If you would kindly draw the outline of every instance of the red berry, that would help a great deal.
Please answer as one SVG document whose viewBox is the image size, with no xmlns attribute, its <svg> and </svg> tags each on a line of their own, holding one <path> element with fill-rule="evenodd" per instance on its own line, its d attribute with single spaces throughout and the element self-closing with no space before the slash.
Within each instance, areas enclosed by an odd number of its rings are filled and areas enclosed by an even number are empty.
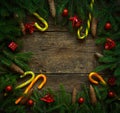
<svg viewBox="0 0 120 113">
<path fill-rule="evenodd" d="M 113 77 L 112 77 L 108 79 L 108 83 L 110 86 L 114 86 L 116 83 L 116 79 Z"/>
<path fill-rule="evenodd" d="M 31 99 L 30 98 L 27 102 L 27 105 L 32 106 L 34 105 L 34 101 Z"/>
<path fill-rule="evenodd" d="M 110 22 L 107 22 L 105 25 L 105 29 L 108 30 L 110 30 L 112 27 Z"/>
<path fill-rule="evenodd" d="M 7 92 L 11 92 L 12 91 L 12 87 L 13 86 L 10 85 L 6 86 L 5 91 Z"/>
<path fill-rule="evenodd" d="M 115 93 L 113 91 L 109 91 L 108 93 L 108 97 L 112 98 L 115 97 Z"/>
<path fill-rule="evenodd" d="M 67 15 L 68 17 L 68 9 L 64 9 L 62 13 L 62 16 L 66 17 Z"/>
<path fill-rule="evenodd" d="M 85 101 L 83 97 L 80 97 L 78 100 L 79 105 L 80 104 L 84 103 L 84 101 Z"/>
</svg>

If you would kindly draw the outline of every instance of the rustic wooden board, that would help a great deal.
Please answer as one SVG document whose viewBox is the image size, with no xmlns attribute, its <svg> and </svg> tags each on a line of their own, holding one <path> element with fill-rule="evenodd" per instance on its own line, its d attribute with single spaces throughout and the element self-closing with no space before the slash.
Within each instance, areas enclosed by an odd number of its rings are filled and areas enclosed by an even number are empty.
<svg viewBox="0 0 120 113">
<path fill-rule="evenodd" d="M 87 81 L 87 75 L 95 68 L 97 64 L 94 54 L 97 51 L 99 51 L 99 49 L 95 44 L 95 39 L 90 36 L 88 37 L 84 40 L 78 40 L 74 33 L 73 35 L 66 30 L 68 29 L 58 26 L 54 26 L 54 25 L 50 20 L 49 29 L 45 32 L 41 32 L 37 31 L 35 32 L 31 35 L 26 35 L 22 38 L 24 45 L 23 50 L 21 50 L 25 52 L 27 51 L 31 52 L 34 54 L 31 63 L 30 61 L 30 66 L 33 72 L 34 71 L 36 73 L 44 73 L 46 74 L 48 78 L 48 82 L 46 87 L 54 87 L 54 89 L 58 88 L 60 83 L 63 83 L 68 90 L 69 90 L 76 84 L 78 84 L 83 81 Z"/>
</svg>

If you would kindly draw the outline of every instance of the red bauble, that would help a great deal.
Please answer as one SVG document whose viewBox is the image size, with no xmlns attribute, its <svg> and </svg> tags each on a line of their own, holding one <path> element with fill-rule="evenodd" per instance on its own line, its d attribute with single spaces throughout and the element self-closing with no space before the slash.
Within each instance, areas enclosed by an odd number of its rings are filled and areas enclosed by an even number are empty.
<svg viewBox="0 0 120 113">
<path fill-rule="evenodd" d="M 109 22 L 108 21 L 105 25 L 105 29 L 108 30 L 110 30 L 112 27 L 111 23 Z"/>
<path fill-rule="evenodd" d="M 34 101 L 31 99 L 30 98 L 27 102 L 27 105 L 32 106 L 34 105 Z"/>
<path fill-rule="evenodd" d="M 5 91 L 7 92 L 11 92 L 13 88 L 11 87 L 13 86 L 9 85 L 5 87 Z"/>
<path fill-rule="evenodd" d="M 15 42 L 9 42 L 11 43 L 7 46 L 13 51 L 15 51 L 18 46 Z"/>
<path fill-rule="evenodd" d="M 108 83 L 110 86 L 114 86 L 115 85 L 115 81 L 116 81 L 114 77 L 112 77 L 108 79 Z"/>
<path fill-rule="evenodd" d="M 65 8 L 62 13 L 63 18 L 64 17 L 67 17 L 68 15 L 68 9 Z"/>
<path fill-rule="evenodd" d="M 80 97 L 78 100 L 79 105 L 80 104 L 84 103 L 84 101 L 85 101 L 83 97 Z"/>
<path fill-rule="evenodd" d="M 108 50 L 115 48 L 116 44 L 115 43 L 112 39 L 108 38 L 107 37 L 105 45 L 105 49 Z"/>
<path fill-rule="evenodd" d="M 111 91 L 108 92 L 108 97 L 113 98 L 115 97 L 115 92 Z"/>
</svg>

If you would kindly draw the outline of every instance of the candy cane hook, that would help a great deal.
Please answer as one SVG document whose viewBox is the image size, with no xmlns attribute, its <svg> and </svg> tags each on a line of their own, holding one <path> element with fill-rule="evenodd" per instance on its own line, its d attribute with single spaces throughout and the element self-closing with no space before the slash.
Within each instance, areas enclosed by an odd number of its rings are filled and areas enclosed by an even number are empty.
<svg viewBox="0 0 120 113">
<path fill-rule="evenodd" d="M 23 83 L 17 86 L 16 89 L 18 89 L 26 86 L 27 85 L 34 79 L 35 75 L 32 71 L 28 71 L 26 72 L 22 75 L 19 77 L 21 78 L 25 77 L 27 75 L 31 75 L 32 77 L 30 79 Z"/>
<path fill-rule="evenodd" d="M 44 85 L 46 82 L 46 76 L 44 74 L 40 74 L 36 76 L 26 89 L 23 94 L 25 94 L 23 95 L 27 94 L 36 82 L 37 80 L 42 78 L 43 79 L 42 83 L 38 86 L 38 89 L 41 89 Z M 22 100 L 24 96 L 22 96 L 18 98 L 15 102 L 15 104 L 17 104 Z"/>
<path fill-rule="evenodd" d="M 39 19 L 44 25 L 44 27 L 41 27 L 36 21 L 34 25 L 38 30 L 43 31 L 47 30 L 48 28 L 48 24 L 46 20 L 41 17 L 38 13 L 33 13 L 33 15 Z"/>
<path fill-rule="evenodd" d="M 90 27 L 90 26 L 92 15 L 90 12 L 88 16 L 89 16 L 89 19 L 87 21 L 87 27 L 85 31 L 85 33 L 82 37 L 81 34 L 81 32 L 83 28 L 82 25 L 77 31 L 78 39 L 83 39 L 88 36 L 89 31 Z M 91 0 L 90 7 L 92 11 L 93 9 L 94 0 Z"/>
<path fill-rule="evenodd" d="M 95 72 L 91 72 L 88 77 L 89 77 L 90 82 L 93 83 L 97 85 L 99 84 L 98 81 L 93 79 L 93 77 L 95 77 L 99 80 L 100 80 L 102 84 L 106 85 L 106 83 L 102 77 L 101 78 L 101 74 L 100 76 L 99 74 Z"/>
</svg>

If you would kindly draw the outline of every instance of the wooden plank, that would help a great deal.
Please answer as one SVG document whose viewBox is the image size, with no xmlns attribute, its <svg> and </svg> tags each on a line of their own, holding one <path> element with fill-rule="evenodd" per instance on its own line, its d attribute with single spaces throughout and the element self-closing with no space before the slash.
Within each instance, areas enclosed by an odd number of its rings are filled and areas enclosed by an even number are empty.
<svg viewBox="0 0 120 113">
<path fill-rule="evenodd" d="M 48 73 L 47 78 L 47 82 L 44 88 L 46 88 L 44 89 L 50 88 L 54 90 L 59 90 L 60 85 L 63 85 L 68 92 L 71 92 L 75 86 L 79 91 L 81 88 L 81 86 L 86 84 L 87 85 L 88 84 L 88 80 L 87 75 L 89 74 L 56 74 L 58 75 L 54 74 L 50 75 Z"/>
<path fill-rule="evenodd" d="M 96 47 L 95 44 L 94 39 L 90 37 L 86 38 L 86 40 L 82 41 L 78 40 L 74 35 L 72 37 L 70 33 L 66 32 L 57 32 L 53 31 L 55 32 L 45 32 L 43 33 L 39 32 L 35 32 L 35 33 L 31 35 L 27 35 L 23 37 L 24 46 L 23 51 L 29 51 L 33 52 L 34 55 L 31 63 L 30 64 L 32 70 L 37 73 L 41 72 L 52 73 L 88 73 L 92 71 L 96 65 L 96 61 L 94 57 L 94 53 L 97 49 L 97 45 Z"/>
<path fill-rule="evenodd" d="M 47 82 L 46 83 L 40 91 L 44 90 L 49 88 L 56 91 L 59 90 L 61 84 L 62 85 L 63 85 L 66 91 L 71 92 L 75 86 L 78 90 L 80 90 L 82 85 L 88 85 L 88 79 L 87 75 L 89 74 L 46 74 L 47 80 Z M 29 79 L 28 75 L 27 77 L 26 77 L 23 79 L 19 79 L 18 84 L 18 85 Z M 34 89 L 37 89 L 38 85 L 42 82 L 42 79 L 38 81 L 34 84 L 33 88 L 34 86 Z M 25 89 L 26 88 L 22 89 L 25 90 Z"/>
<path fill-rule="evenodd" d="M 68 31 L 65 27 L 59 26 L 55 26 L 52 19 L 48 22 L 49 24 L 49 28 L 48 30 L 44 32 L 40 32 L 37 30 L 32 34 L 25 35 L 22 39 L 23 43 L 23 52 L 31 52 L 34 54 L 32 59 L 30 63 L 29 62 L 32 71 L 37 74 L 42 73 L 44 73 L 47 77 L 47 82 L 44 88 L 43 89 L 51 88 L 54 90 L 58 90 L 61 83 L 62 84 L 63 84 L 66 90 L 70 92 L 73 90 L 73 87 L 76 87 L 79 91 L 81 87 L 81 84 L 88 84 L 88 74 L 95 68 L 98 63 L 95 57 L 94 58 L 94 53 L 100 51 L 99 47 L 97 47 L 95 43 L 95 39 L 90 36 L 88 37 L 84 40 L 78 40 L 75 34 L 77 33 L 70 34 Z M 27 22 L 39 21 L 37 19 L 33 18 L 29 18 L 28 17 Z M 28 79 L 27 77 L 26 79 L 18 81 L 18 83 L 20 83 Z M 40 82 L 39 80 L 35 85 L 34 87 L 36 88 Z"/>
</svg>

